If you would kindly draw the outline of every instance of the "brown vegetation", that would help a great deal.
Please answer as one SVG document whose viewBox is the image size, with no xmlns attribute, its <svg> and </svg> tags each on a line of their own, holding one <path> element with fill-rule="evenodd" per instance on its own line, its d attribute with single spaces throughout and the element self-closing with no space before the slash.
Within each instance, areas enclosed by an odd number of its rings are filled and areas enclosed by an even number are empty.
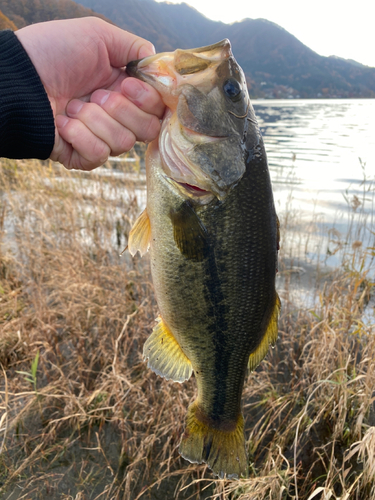
<svg viewBox="0 0 375 500">
<path fill-rule="evenodd" d="M 10 29 L 14 31 L 17 30 L 17 26 L 0 11 L 0 30 Z"/>
<path fill-rule="evenodd" d="M 243 398 L 249 461 L 249 478 L 237 481 L 215 480 L 206 466 L 189 464 L 180 457 L 177 450 L 187 407 L 196 392 L 194 379 L 181 385 L 163 380 L 148 370 L 141 357 L 142 347 L 157 314 L 147 259 L 118 254 L 124 249 L 131 224 L 139 212 L 142 193 L 130 180 L 132 175 L 120 176 L 108 169 L 108 175 L 68 172 L 52 163 L 1 161 L 0 175 L 0 499 L 127 499 L 213 499 L 250 500 L 375 499 L 375 328 L 363 322 L 363 313 L 373 290 L 368 270 L 360 265 L 367 250 L 356 244 L 346 268 L 334 273 L 318 293 L 314 309 L 296 309 L 285 291 L 278 343 L 255 372 L 248 375 Z M 285 217 L 283 241 L 288 239 Z M 288 273 L 281 261 L 281 272 Z"/>
</svg>

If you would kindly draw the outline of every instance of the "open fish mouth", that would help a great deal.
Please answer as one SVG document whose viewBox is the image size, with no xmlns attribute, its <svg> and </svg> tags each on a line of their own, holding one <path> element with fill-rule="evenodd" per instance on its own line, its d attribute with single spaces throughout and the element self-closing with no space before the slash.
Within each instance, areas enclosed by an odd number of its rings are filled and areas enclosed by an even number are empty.
<svg viewBox="0 0 375 500">
<path fill-rule="evenodd" d="M 216 44 L 195 49 L 161 53 L 128 63 L 126 70 L 129 75 L 147 82 L 159 92 L 167 110 L 164 116 L 158 142 L 163 171 L 179 188 L 183 195 L 195 199 L 202 204 L 207 202 L 214 197 L 222 201 L 242 177 L 245 171 L 246 142 L 248 135 L 248 115 L 250 111 L 250 102 L 248 97 L 245 78 L 241 69 L 233 57 L 229 40 L 224 39 Z"/>
<path fill-rule="evenodd" d="M 155 86 L 159 91 L 163 92 L 162 88 L 172 90 L 172 93 L 186 76 L 193 76 L 193 80 L 190 79 L 190 83 L 194 84 L 194 78 L 196 75 L 197 81 L 201 80 L 199 74 L 211 66 L 216 65 L 221 61 L 228 58 L 232 55 L 230 43 L 228 39 L 224 39 L 219 42 L 209 46 L 186 50 L 177 49 L 175 52 L 165 52 L 149 56 L 143 59 L 132 61 L 127 64 L 126 70 L 129 75 L 139 78 Z"/>
</svg>

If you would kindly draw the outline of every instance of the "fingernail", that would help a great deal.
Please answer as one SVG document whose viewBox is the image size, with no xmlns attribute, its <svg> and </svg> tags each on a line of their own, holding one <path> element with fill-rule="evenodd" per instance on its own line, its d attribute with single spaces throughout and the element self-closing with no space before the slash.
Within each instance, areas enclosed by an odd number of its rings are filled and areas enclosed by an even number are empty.
<svg viewBox="0 0 375 500">
<path fill-rule="evenodd" d="M 104 104 L 108 99 L 110 95 L 110 92 L 108 91 L 103 90 L 102 93 L 103 94 L 99 97 L 100 101 L 100 105 L 104 105 Z"/>
<path fill-rule="evenodd" d="M 145 91 L 145 89 L 141 83 L 137 80 L 132 78 L 133 79 L 125 79 L 122 86 L 123 93 L 132 100 L 140 98 Z"/>
<path fill-rule="evenodd" d="M 102 106 L 103 106 L 108 99 L 110 95 L 111 92 L 106 90 L 101 89 L 96 91 L 95 91 L 93 95 L 92 96 L 91 101 Z"/>
<path fill-rule="evenodd" d="M 155 54 L 156 52 L 155 48 L 153 44 L 149 44 L 148 46 L 142 46 L 139 50 L 138 55 L 139 59 L 141 59 Z"/>
<path fill-rule="evenodd" d="M 74 100 L 68 103 L 67 110 L 68 115 L 75 115 L 79 113 L 79 112 L 82 108 L 84 103 L 82 101 L 78 100 Z"/>
</svg>

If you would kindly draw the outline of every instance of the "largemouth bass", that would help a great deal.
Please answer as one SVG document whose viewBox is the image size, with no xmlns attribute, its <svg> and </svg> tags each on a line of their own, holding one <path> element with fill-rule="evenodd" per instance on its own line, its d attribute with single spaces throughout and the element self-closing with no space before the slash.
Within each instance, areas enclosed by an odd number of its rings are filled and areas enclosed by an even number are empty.
<svg viewBox="0 0 375 500">
<path fill-rule="evenodd" d="M 232 54 L 229 40 L 224 40 L 216 44 L 196 49 L 163 53 L 130 63 L 126 69 L 129 74 L 149 83 L 158 90 L 167 106 L 159 138 L 149 145 L 146 157 L 147 181 L 147 206 L 132 228 L 128 245 L 132 255 L 150 250 L 151 269 L 160 318 L 144 346 L 144 356 L 155 373 L 173 381 L 184 382 L 194 373 L 198 388 L 198 397 L 188 408 L 185 430 L 179 448 L 182 456 L 193 463 L 207 463 L 214 473 L 222 477 L 238 477 L 247 473 L 247 466 L 241 398 L 247 367 L 254 370 L 277 338 L 277 325 L 280 303 L 275 288 L 278 242 L 278 226 L 264 146 L 247 90 L 244 74 Z"/>
</svg>

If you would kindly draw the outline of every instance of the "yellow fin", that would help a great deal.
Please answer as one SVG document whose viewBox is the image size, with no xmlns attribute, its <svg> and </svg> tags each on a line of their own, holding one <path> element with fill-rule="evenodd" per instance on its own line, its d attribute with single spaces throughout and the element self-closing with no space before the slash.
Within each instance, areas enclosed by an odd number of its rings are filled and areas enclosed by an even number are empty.
<svg viewBox="0 0 375 500">
<path fill-rule="evenodd" d="M 184 353 L 175 338 L 161 318 L 157 318 L 158 322 L 150 336 L 144 344 L 143 352 L 144 360 L 148 359 L 148 367 L 157 374 L 169 380 L 181 383 L 189 379 L 192 373 L 192 366 L 190 361 Z"/>
<path fill-rule="evenodd" d="M 147 212 L 147 207 L 140 215 L 135 222 L 129 234 L 128 246 L 130 254 L 133 256 L 139 251 L 142 257 L 148 250 L 150 245 L 151 237 L 151 227 L 149 218 Z"/>
<path fill-rule="evenodd" d="M 229 430 L 218 429 L 211 426 L 195 401 L 188 409 L 185 432 L 182 437 L 179 450 L 182 457 L 193 463 L 200 463 L 205 462 L 212 469 L 213 473 L 217 475 L 221 478 L 235 479 L 247 475 L 247 459 L 245 447 L 244 430 L 244 423 L 243 416 L 240 415 L 236 424 Z"/>
<path fill-rule="evenodd" d="M 274 346 L 277 340 L 278 336 L 278 319 L 280 311 L 281 305 L 280 299 L 276 293 L 276 299 L 273 311 L 265 333 L 259 345 L 255 351 L 250 354 L 249 359 L 248 366 L 251 372 L 255 369 L 264 358 L 268 351 L 270 345 Z"/>
</svg>

